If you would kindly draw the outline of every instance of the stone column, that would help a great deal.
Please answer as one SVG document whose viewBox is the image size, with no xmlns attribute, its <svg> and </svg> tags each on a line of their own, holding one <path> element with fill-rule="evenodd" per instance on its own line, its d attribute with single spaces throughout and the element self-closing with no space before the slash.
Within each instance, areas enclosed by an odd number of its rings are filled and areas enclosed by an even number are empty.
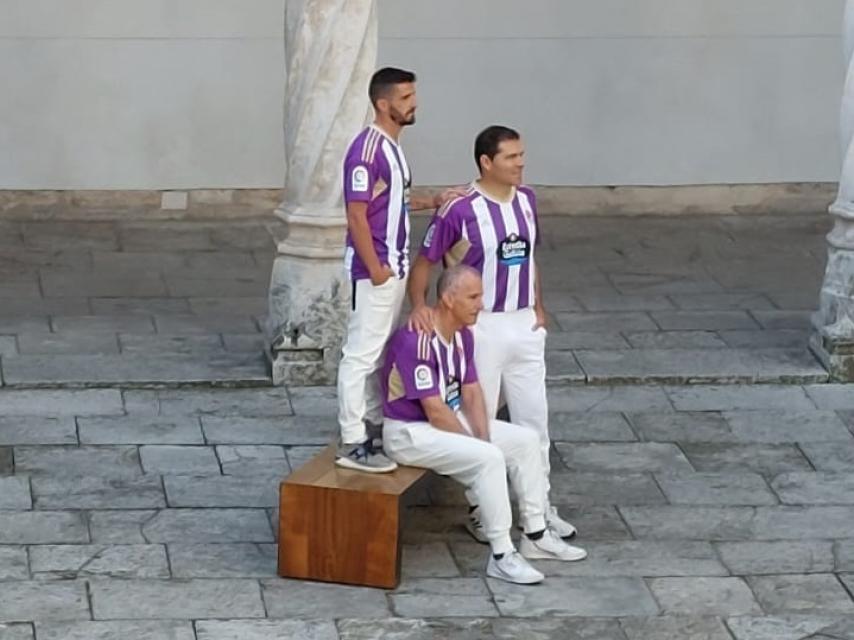
<svg viewBox="0 0 854 640">
<path fill-rule="evenodd" d="M 346 220 L 342 199 L 342 164 L 348 143 L 366 123 L 371 110 L 366 91 L 377 60 L 377 20 L 374 0 L 285 0 L 285 27 L 286 89 L 284 123 L 286 168 L 284 200 L 277 210 L 277 255 L 271 277 L 267 326 L 274 384 L 329 384 L 334 382 L 350 297 L 349 284 L 344 274 L 343 260 Z"/>
<path fill-rule="evenodd" d="M 847 0 L 844 21 L 844 54 L 847 73 L 841 111 L 841 134 L 843 154 L 843 164 L 838 196 L 829 209 L 834 218 L 834 227 L 827 237 L 828 245 L 828 260 L 820 297 L 820 309 L 813 317 L 814 330 L 810 342 L 811 348 L 836 380 L 853 382 L 854 378 L 854 0 Z"/>
</svg>

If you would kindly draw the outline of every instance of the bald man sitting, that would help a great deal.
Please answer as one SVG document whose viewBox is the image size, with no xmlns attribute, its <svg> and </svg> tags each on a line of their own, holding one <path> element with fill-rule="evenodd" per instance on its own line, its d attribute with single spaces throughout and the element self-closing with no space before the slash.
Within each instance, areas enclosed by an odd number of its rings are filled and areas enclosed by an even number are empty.
<svg viewBox="0 0 854 640">
<path fill-rule="evenodd" d="M 384 449 L 389 456 L 400 464 L 427 468 L 457 480 L 473 493 L 480 508 L 482 521 L 492 552 L 487 565 L 487 575 L 518 584 L 534 584 L 543 580 L 543 574 L 529 564 L 525 558 L 573 561 L 586 558 L 586 551 L 568 544 L 546 526 L 542 460 L 538 435 L 534 431 L 502 421 L 488 419 L 474 361 L 474 339 L 469 327 L 474 324 L 482 307 L 483 290 L 480 275 L 470 267 L 459 265 L 444 271 L 438 283 L 438 302 L 434 312 L 435 328 L 431 334 L 420 333 L 403 326 L 390 339 L 381 379 L 384 397 Z M 521 525 L 524 532 L 517 553 L 510 536 L 512 519 L 507 480 L 508 475 L 518 500 Z"/>
</svg>

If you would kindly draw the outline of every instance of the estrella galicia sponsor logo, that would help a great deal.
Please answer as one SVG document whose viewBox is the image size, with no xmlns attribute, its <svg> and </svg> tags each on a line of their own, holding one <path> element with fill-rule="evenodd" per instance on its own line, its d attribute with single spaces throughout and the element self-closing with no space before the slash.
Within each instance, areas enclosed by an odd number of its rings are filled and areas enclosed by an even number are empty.
<svg viewBox="0 0 854 640">
<path fill-rule="evenodd" d="M 415 386 L 417 390 L 426 390 L 431 389 L 434 385 L 432 372 L 429 366 L 425 364 L 421 364 L 416 367 L 414 371 L 414 376 Z"/>
<path fill-rule="evenodd" d="M 520 265 L 524 263 L 529 259 L 530 253 L 530 245 L 527 239 L 516 234 L 512 233 L 504 240 L 499 245 L 497 250 L 499 262 L 506 266 Z"/>
<path fill-rule="evenodd" d="M 356 192 L 367 192 L 368 190 L 369 180 L 368 171 L 366 167 L 359 165 L 352 170 L 351 177 L 351 191 Z"/>
<path fill-rule="evenodd" d="M 452 410 L 456 411 L 460 409 L 461 405 L 461 385 L 459 380 L 452 376 L 447 382 L 445 399 L 446 403 Z"/>
</svg>

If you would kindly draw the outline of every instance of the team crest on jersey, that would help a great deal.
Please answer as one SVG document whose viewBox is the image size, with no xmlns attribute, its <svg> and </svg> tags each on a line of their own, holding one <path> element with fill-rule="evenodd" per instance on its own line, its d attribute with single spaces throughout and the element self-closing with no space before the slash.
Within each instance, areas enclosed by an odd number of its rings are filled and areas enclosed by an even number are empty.
<svg viewBox="0 0 854 640">
<path fill-rule="evenodd" d="M 530 255 L 530 244 L 527 239 L 512 232 L 504 241 L 500 242 L 497 250 L 499 262 L 506 266 L 520 265 L 526 262 Z"/>
<path fill-rule="evenodd" d="M 424 390 L 431 389 L 434 385 L 432 371 L 428 365 L 423 364 L 417 366 L 414 371 L 415 386 L 417 390 Z"/>
<path fill-rule="evenodd" d="M 435 223 L 431 223 L 428 228 L 425 235 L 423 242 L 423 246 L 429 249 L 432 243 L 435 231 Z"/>
<path fill-rule="evenodd" d="M 351 190 L 354 192 L 367 192 L 369 181 L 368 171 L 366 167 L 360 165 L 354 168 L 351 175 Z"/>
</svg>

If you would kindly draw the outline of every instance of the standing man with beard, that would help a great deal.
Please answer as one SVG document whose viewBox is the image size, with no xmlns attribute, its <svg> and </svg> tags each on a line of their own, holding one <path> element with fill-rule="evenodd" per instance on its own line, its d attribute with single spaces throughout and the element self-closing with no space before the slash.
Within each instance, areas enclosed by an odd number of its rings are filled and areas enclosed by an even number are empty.
<svg viewBox="0 0 854 640">
<path fill-rule="evenodd" d="M 500 393 L 504 394 L 513 423 L 533 429 L 539 437 L 544 483 L 545 516 L 548 527 L 561 538 L 573 537 L 577 530 L 563 519 L 549 501 L 549 455 L 550 445 L 545 374 L 546 314 L 534 250 L 539 240 L 535 194 L 522 183 L 524 148 L 520 135 L 512 129 L 501 126 L 490 126 L 478 135 L 475 142 L 474 158 L 481 177 L 472 183 L 467 194 L 451 201 L 437 211 L 426 234 L 421 251 L 414 265 L 408 287 L 412 309 L 410 327 L 427 333 L 433 329 L 433 312 L 426 304 L 426 291 L 432 265 L 442 260 L 446 267 L 461 263 L 473 268 L 483 277 L 483 309 L 474 328 L 475 359 L 489 419 L 496 417 Z M 473 495 L 469 494 L 471 505 L 468 529 L 479 542 L 487 542 L 480 510 Z"/>
<path fill-rule="evenodd" d="M 379 436 L 382 422 L 382 405 L 376 373 L 381 366 L 384 347 L 397 324 L 404 296 L 409 266 L 409 209 L 433 208 L 441 205 L 444 196 L 418 198 L 410 196 L 411 176 L 399 139 L 402 129 L 415 122 L 416 100 L 415 73 L 394 68 L 382 68 L 373 75 L 369 88 L 369 96 L 375 111 L 375 120 L 360 133 L 351 144 L 345 158 L 343 179 L 348 228 L 345 264 L 352 283 L 352 299 L 346 339 L 338 372 L 339 423 L 341 434 L 336 460 L 339 466 L 375 473 L 393 471 L 397 465 L 384 455 L 375 438 Z"/>
</svg>

